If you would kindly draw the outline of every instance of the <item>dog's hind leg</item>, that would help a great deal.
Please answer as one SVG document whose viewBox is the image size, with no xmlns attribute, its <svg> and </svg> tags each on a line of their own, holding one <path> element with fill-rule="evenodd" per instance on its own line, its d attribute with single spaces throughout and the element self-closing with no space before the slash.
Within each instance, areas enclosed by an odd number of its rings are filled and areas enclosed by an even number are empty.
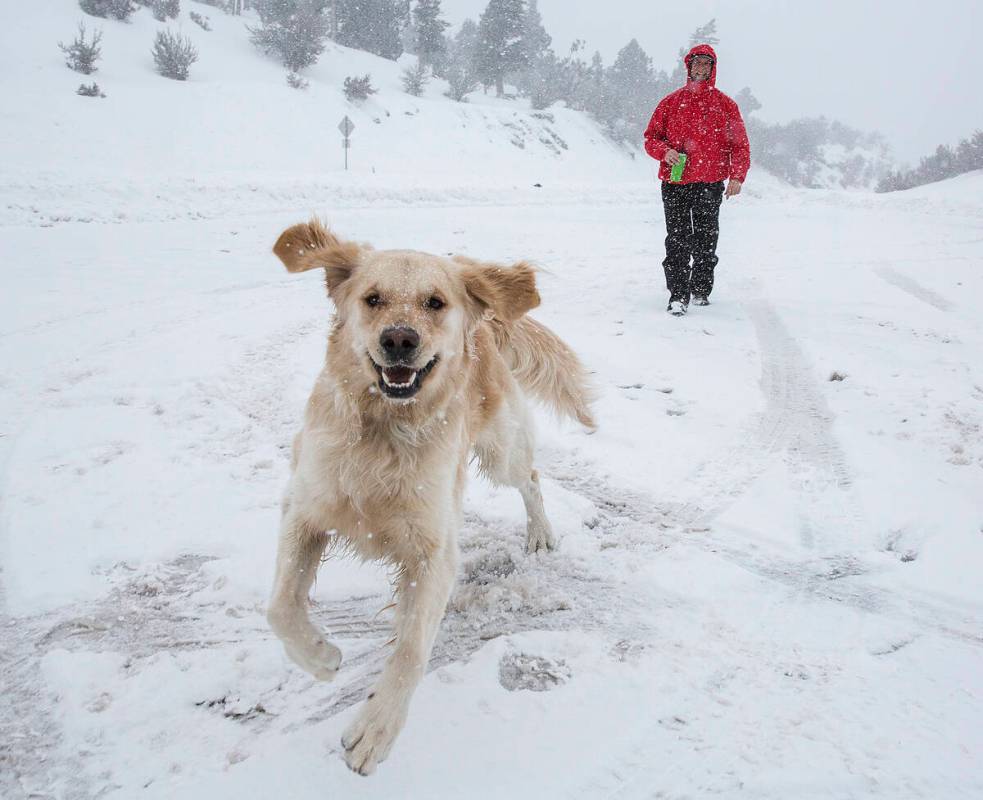
<svg viewBox="0 0 983 800">
<path fill-rule="evenodd" d="M 284 516 L 279 540 L 273 591 L 267 615 L 270 626 L 282 641 L 289 657 L 302 668 L 320 680 L 330 680 L 335 676 L 341 661 L 341 651 L 327 640 L 311 622 L 308 613 L 308 595 L 327 541 L 325 534 L 311 528 L 287 511 Z"/>
<path fill-rule="evenodd" d="M 546 516 L 539 481 L 538 472 L 531 467 L 531 458 L 528 470 L 524 472 L 525 478 L 520 480 L 513 484 L 519 491 L 524 501 L 527 517 L 527 553 L 534 553 L 540 550 L 554 550 L 556 546 L 556 541 L 550 522 Z"/>
<path fill-rule="evenodd" d="M 522 402 L 515 399 L 510 406 L 503 409 L 494 422 L 483 434 L 475 449 L 481 471 L 495 484 L 515 487 L 521 494 L 525 507 L 527 519 L 527 553 L 534 553 L 540 550 L 553 550 L 556 546 L 556 540 L 545 512 L 537 471 L 533 467 L 534 435 L 531 417 Z"/>
<path fill-rule="evenodd" d="M 428 664 L 433 643 L 452 588 L 457 563 L 455 531 L 449 530 L 441 550 L 430 560 L 404 565 L 398 582 L 397 595 L 395 650 L 387 661 L 383 672 L 355 719 L 346 730 L 342 738 L 346 762 L 351 769 L 363 775 L 371 774 L 378 764 L 386 758 L 396 737 L 404 725 L 412 695 Z"/>
</svg>

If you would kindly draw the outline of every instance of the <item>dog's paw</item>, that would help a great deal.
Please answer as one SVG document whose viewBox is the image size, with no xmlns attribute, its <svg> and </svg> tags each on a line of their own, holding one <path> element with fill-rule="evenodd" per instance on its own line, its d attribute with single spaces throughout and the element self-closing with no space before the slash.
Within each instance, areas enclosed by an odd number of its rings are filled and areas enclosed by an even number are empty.
<svg viewBox="0 0 983 800">
<path fill-rule="evenodd" d="M 345 750 L 345 760 L 350 769 L 362 775 L 368 775 L 374 772 L 377 766 L 387 757 L 398 734 L 404 725 L 406 717 L 406 703 L 397 702 L 386 702 L 379 699 L 380 695 L 374 695 L 367 700 L 356 717 L 343 734 L 341 742 Z"/>
<path fill-rule="evenodd" d="M 541 527 L 536 527 L 530 526 L 528 530 L 526 550 L 527 554 L 533 554 L 539 551 L 551 551 L 556 549 L 557 545 L 556 539 L 549 525 Z"/>
<path fill-rule="evenodd" d="M 341 664 L 342 654 L 339 648 L 329 642 L 321 634 L 314 633 L 300 642 L 285 642 L 284 646 L 287 654 L 295 663 L 318 680 L 325 681 L 333 680 Z"/>
</svg>

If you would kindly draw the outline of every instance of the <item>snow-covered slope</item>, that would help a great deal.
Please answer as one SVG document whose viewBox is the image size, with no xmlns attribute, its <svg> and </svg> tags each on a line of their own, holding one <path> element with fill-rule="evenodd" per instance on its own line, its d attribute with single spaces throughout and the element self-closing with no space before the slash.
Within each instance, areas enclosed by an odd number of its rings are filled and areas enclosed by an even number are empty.
<svg viewBox="0 0 983 800">
<path fill-rule="evenodd" d="M 339 50 L 314 69 L 308 95 L 282 85 L 282 70 L 253 53 L 236 21 L 209 10 L 218 46 L 184 22 L 203 52 L 190 84 L 173 84 L 153 74 L 147 49 L 155 25 L 144 10 L 129 27 L 106 21 L 105 100 L 79 98 L 52 42 L 72 35 L 74 4 L 55 0 L 19 12 L 1 51 L 20 56 L 5 74 L 0 201 L 0 797 L 115 798 L 529 798 L 884 798 L 983 798 L 983 588 L 983 326 L 983 173 L 891 195 L 793 189 L 753 170 L 744 194 L 725 203 L 713 305 L 670 319 L 662 279 L 662 214 L 649 163 L 633 162 L 598 138 L 589 121 L 558 111 L 552 126 L 571 147 L 558 155 L 515 146 L 501 130 L 517 105 L 409 99 L 390 88 L 376 101 L 390 116 L 346 105 L 336 90 L 343 75 L 369 70 L 392 85 L 395 67 Z M 264 619 L 290 442 L 322 358 L 331 312 L 319 275 L 288 276 L 268 251 L 278 232 L 317 210 L 343 235 L 375 245 L 537 262 L 543 305 L 533 314 L 565 337 L 595 373 L 600 431 L 590 436 L 541 415 L 537 462 L 560 551 L 528 558 L 522 551 L 522 501 L 473 477 L 465 499 L 459 576 L 429 669 L 390 757 L 369 780 L 347 771 L 337 741 L 390 651 L 389 577 L 382 568 L 336 559 L 322 566 L 313 596 L 313 616 L 345 653 L 337 681 L 319 684 L 290 664 Z M 382 148 L 378 166 L 339 174 L 336 119 L 346 112 Z M 282 116 L 290 108 L 323 127 L 325 137 Z M 425 117 L 459 121 L 442 131 L 423 127 Z M 419 101 L 432 115 L 396 113 Z"/>
<path fill-rule="evenodd" d="M 128 23 L 87 17 L 73 0 L 47 0 L 43 3 L 18 3 L 4 34 L 3 104 L 0 143 L 7 210 L 18 220 L 91 216 L 93 207 L 115 200 L 115 211 L 129 219 L 126 206 L 183 205 L 176 185 L 194 182 L 187 194 L 200 187 L 203 214 L 210 203 L 262 190 L 328 201 L 326 186 L 350 192 L 354 175 L 368 176 L 377 193 L 461 190 L 475 184 L 529 188 L 535 183 L 578 182 L 607 183 L 649 177 L 651 168 L 612 144 L 586 116 L 560 107 L 533 113 L 524 102 L 499 100 L 475 92 L 468 103 L 455 103 L 442 95 L 443 81 L 433 81 L 418 99 L 401 90 L 400 64 L 331 44 L 307 74 L 308 90 L 289 88 L 284 67 L 257 52 L 248 39 L 247 24 L 257 25 L 254 16 L 232 17 L 206 5 L 184 1 L 179 21 L 168 25 L 191 38 L 201 54 L 186 83 L 156 75 L 150 51 L 154 33 L 165 26 L 141 8 Z M 72 40 L 78 20 L 103 31 L 102 56 L 96 74 L 86 77 L 66 68 L 56 42 Z M 345 76 L 369 73 L 379 92 L 360 104 L 346 101 L 341 87 Z M 347 115 L 355 124 L 350 155 L 351 173 L 345 174 L 339 121 Z M 77 85 L 95 80 L 106 94 L 105 99 L 76 96 Z M 208 15 L 214 30 L 206 32 L 189 19 L 191 10 Z M 18 201 L 30 193 L 34 209 Z"/>
</svg>

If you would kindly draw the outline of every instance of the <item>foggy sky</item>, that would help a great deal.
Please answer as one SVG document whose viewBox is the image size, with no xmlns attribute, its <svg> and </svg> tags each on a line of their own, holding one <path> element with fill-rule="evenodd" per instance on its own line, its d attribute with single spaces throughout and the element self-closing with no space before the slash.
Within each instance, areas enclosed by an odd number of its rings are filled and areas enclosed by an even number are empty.
<svg viewBox="0 0 983 800">
<path fill-rule="evenodd" d="M 715 16 L 717 25 L 719 67 L 717 87 L 733 96 L 742 86 L 749 85 L 763 106 L 757 116 L 775 122 L 822 114 L 863 130 L 881 130 L 899 159 L 913 163 L 942 143 L 954 144 L 983 125 L 983 0 L 898 1 L 842 0 L 811 2 L 768 0 L 689 0 L 683 4 L 652 0 L 539 0 L 539 9 L 558 55 L 565 53 L 574 37 L 587 40 L 587 58 L 599 49 L 607 66 L 630 39 L 635 37 L 660 69 L 670 69 L 692 30 Z M 445 16 L 457 27 L 467 16 L 477 19 L 488 0 L 442 0 Z"/>
</svg>

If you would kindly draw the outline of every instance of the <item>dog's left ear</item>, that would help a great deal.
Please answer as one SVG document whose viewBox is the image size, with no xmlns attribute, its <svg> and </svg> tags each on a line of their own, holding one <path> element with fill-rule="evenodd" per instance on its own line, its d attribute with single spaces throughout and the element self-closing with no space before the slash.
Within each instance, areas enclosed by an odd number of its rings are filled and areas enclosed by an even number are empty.
<svg viewBox="0 0 983 800">
<path fill-rule="evenodd" d="M 332 294 L 343 282 L 349 278 L 359 262 L 362 247 L 355 243 L 341 241 L 316 218 L 307 223 L 295 225 L 285 230 L 279 237 L 273 248 L 273 252 L 284 264 L 289 272 L 301 272 L 320 267 L 325 270 L 328 293 Z"/>
<path fill-rule="evenodd" d="M 479 262 L 459 256 L 454 259 L 464 266 L 463 277 L 467 293 L 477 306 L 480 314 L 488 314 L 505 321 L 514 321 L 540 304 L 540 297 L 535 285 L 535 269 L 528 263 L 523 261 L 507 266 Z"/>
</svg>

